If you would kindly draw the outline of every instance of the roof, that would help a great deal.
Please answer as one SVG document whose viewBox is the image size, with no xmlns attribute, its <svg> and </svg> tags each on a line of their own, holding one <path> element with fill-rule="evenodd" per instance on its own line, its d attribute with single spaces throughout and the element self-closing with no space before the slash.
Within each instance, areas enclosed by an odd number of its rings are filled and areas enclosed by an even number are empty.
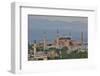
<svg viewBox="0 0 100 76">
<path fill-rule="evenodd" d="M 69 37 L 61 37 L 58 39 L 63 40 L 61 39 L 66 40 L 71 40 L 71 38 Z"/>
</svg>

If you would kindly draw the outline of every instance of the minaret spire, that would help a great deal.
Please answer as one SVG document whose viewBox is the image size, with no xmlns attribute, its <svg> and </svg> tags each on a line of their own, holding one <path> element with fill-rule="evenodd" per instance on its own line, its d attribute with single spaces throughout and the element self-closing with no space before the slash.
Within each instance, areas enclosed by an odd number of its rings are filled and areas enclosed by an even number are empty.
<svg viewBox="0 0 100 76">
<path fill-rule="evenodd" d="M 83 45 L 83 32 L 81 32 L 81 38 L 80 36 L 81 40 L 81 45 Z"/>
<path fill-rule="evenodd" d="M 36 48 L 37 44 L 36 46 L 36 40 L 34 40 L 34 46 L 33 44 L 34 54 L 34 58 L 36 54 Z"/>
<path fill-rule="evenodd" d="M 44 32 L 44 37 L 43 41 L 44 47 L 43 45 L 44 52 L 46 49 L 46 40 L 47 36 L 46 38 L 46 32 Z"/>
<path fill-rule="evenodd" d="M 57 35 L 56 46 L 57 50 L 59 47 L 59 29 L 57 29 Z"/>
<path fill-rule="evenodd" d="M 71 39 L 71 32 L 69 32 L 69 36 Z"/>
</svg>

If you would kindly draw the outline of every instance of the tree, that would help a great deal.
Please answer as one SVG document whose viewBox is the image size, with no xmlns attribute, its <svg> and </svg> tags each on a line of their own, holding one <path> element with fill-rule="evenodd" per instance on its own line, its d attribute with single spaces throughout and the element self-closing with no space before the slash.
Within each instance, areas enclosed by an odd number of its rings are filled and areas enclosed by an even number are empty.
<svg viewBox="0 0 100 76">
<path fill-rule="evenodd" d="M 67 59 L 68 57 L 67 53 L 68 49 L 68 47 L 63 47 L 61 50 L 61 55 L 62 59 Z"/>
<path fill-rule="evenodd" d="M 62 48 L 61 51 L 67 51 L 68 49 L 68 47 L 66 46 Z"/>
<path fill-rule="evenodd" d="M 43 51 L 43 47 L 37 47 L 36 50 L 39 51 Z"/>
</svg>

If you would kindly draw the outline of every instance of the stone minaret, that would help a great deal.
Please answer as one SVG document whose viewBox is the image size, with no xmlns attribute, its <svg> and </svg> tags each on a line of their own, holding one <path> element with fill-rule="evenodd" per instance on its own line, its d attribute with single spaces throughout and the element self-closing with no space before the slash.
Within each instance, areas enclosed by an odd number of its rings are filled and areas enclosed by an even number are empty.
<svg viewBox="0 0 100 76">
<path fill-rule="evenodd" d="M 34 42 L 34 49 L 33 47 L 34 51 L 34 58 L 36 54 L 36 45 L 37 47 L 36 43 L 36 39 Z"/>
<path fill-rule="evenodd" d="M 83 44 L 83 32 L 81 32 L 80 40 L 81 44 L 82 46 Z"/>
<path fill-rule="evenodd" d="M 56 45 L 57 50 L 59 47 L 59 30 L 57 28 L 57 34 Z"/>
<path fill-rule="evenodd" d="M 71 32 L 69 32 L 69 37 L 72 38 L 71 36 Z"/>
<path fill-rule="evenodd" d="M 45 52 L 46 48 L 46 44 L 47 46 L 46 41 L 46 32 L 44 32 L 44 36 L 43 43 L 43 49 Z"/>
</svg>

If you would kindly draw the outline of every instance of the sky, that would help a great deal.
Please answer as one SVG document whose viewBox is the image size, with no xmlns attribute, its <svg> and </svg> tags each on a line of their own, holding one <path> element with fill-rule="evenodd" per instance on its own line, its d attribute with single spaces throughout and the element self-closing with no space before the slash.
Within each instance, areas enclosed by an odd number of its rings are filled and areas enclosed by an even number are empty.
<svg viewBox="0 0 100 76">
<path fill-rule="evenodd" d="M 86 17 L 81 17 L 65 16 L 52 16 L 48 15 L 50 16 L 44 15 L 45 16 L 41 15 L 28 15 L 28 42 L 31 43 L 35 40 L 38 41 L 43 40 L 44 36 L 44 31 L 45 33 L 46 38 L 47 36 L 48 41 L 51 41 L 56 39 L 57 34 L 57 30 L 59 30 L 59 35 L 62 36 L 67 36 L 65 37 L 72 36 L 70 37 L 74 40 L 80 40 L 80 33 L 83 32 L 83 38 L 86 43 L 88 40 L 88 18 Z"/>
</svg>

